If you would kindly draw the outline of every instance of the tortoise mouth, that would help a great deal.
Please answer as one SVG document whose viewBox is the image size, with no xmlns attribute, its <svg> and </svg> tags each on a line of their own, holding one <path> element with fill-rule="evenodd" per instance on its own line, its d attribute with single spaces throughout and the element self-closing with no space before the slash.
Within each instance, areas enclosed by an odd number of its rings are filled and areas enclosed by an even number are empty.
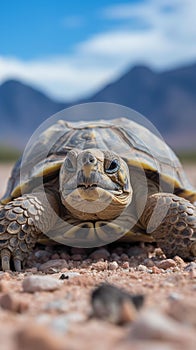
<svg viewBox="0 0 196 350">
<path fill-rule="evenodd" d="M 78 188 L 88 189 L 93 188 L 91 189 L 96 188 L 98 187 L 98 184 L 94 183 L 92 184 L 78 184 L 77 187 Z"/>
<path fill-rule="evenodd" d="M 78 219 L 82 221 L 91 220 L 100 220 L 104 219 L 111 220 L 115 218 L 121 214 L 124 209 L 129 203 L 131 199 L 126 195 L 124 195 L 122 190 L 120 191 L 109 190 L 102 188 L 98 186 L 79 186 L 78 188 L 72 189 L 74 190 L 65 196 L 65 192 L 61 193 L 61 199 L 63 204 L 67 209 L 71 216 Z"/>
<path fill-rule="evenodd" d="M 110 194 L 110 195 L 119 196 L 123 194 L 123 190 L 119 187 L 119 189 L 116 185 L 116 188 L 110 189 L 112 188 L 107 188 L 100 186 L 97 184 L 87 185 L 81 184 L 74 188 L 64 189 L 62 193 L 64 198 L 65 198 L 73 193 L 73 194 L 77 192 L 79 195 L 81 194 L 83 198 L 83 193 L 85 196 L 86 199 L 87 197 L 90 201 L 92 196 L 94 197 L 94 194 L 97 193 L 97 194 L 101 192 L 102 194 L 104 190 L 104 192 Z"/>
<path fill-rule="evenodd" d="M 83 190 L 90 189 L 98 189 L 100 188 L 107 191 L 118 191 L 122 190 L 122 189 L 119 184 L 116 183 L 107 177 L 103 176 L 103 174 L 97 171 L 92 171 L 87 177 L 84 173 L 84 171 L 79 171 L 77 178 L 76 188 L 81 189 L 85 189 Z"/>
<path fill-rule="evenodd" d="M 71 188 L 64 188 L 63 193 L 64 196 L 66 196 L 70 194 L 75 192 L 76 190 L 80 191 L 77 193 L 85 193 L 90 195 L 91 193 L 96 192 L 98 193 L 100 191 L 109 192 L 109 193 L 117 196 L 122 194 L 123 192 L 123 190 L 118 185 L 107 187 L 102 186 L 99 184 L 78 184 L 77 187 Z"/>
<path fill-rule="evenodd" d="M 91 183 L 93 184 L 87 183 L 81 183 L 83 184 L 79 184 L 78 183 L 77 188 L 85 190 L 93 189 L 97 189 L 101 188 L 101 189 L 111 192 L 122 192 L 122 190 L 120 186 L 116 184 L 112 183 L 108 186 L 101 185 L 100 183 Z"/>
</svg>

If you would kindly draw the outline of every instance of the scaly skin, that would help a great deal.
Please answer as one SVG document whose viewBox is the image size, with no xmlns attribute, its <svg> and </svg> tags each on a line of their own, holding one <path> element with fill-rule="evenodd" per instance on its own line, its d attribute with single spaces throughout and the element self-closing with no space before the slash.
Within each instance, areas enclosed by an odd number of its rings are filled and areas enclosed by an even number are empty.
<svg viewBox="0 0 196 350">
<path fill-rule="evenodd" d="M 145 228 L 155 239 L 160 248 L 163 250 L 167 257 L 173 257 L 178 255 L 186 259 L 196 256 L 196 210 L 195 206 L 185 199 L 172 194 L 164 193 L 157 193 L 149 196 L 146 207 L 141 219 L 142 223 Z M 162 213 L 164 213 L 162 222 L 157 226 L 157 219 Z"/>
<path fill-rule="evenodd" d="M 10 261 L 13 260 L 15 271 L 21 271 L 22 263 L 36 244 L 40 234 L 49 230 L 54 224 L 56 220 L 56 216 L 52 208 L 48 204 L 48 202 L 44 204 L 45 200 L 45 196 L 40 193 L 25 195 L 17 198 L 5 205 L 0 207 L 0 253 L 2 269 L 3 271 L 10 270 Z M 54 198 L 49 198 L 51 199 L 54 207 Z"/>
<path fill-rule="evenodd" d="M 0 249 L 2 269 L 5 271 L 10 269 L 10 260 L 13 260 L 14 266 L 16 271 L 21 271 L 22 263 L 33 248 L 37 241 L 42 231 L 46 232 L 55 224 L 56 216 L 48 203 L 43 204 L 42 194 L 36 194 L 25 195 L 16 199 L 1 207 L 0 214 Z M 188 201 L 172 194 L 162 193 L 157 193 L 149 196 L 146 207 L 141 218 L 141 221 L 147 232 L 151 234 L 155 239 L 157 243 L 165 253 L 167 257 L 171 257 L 178 255 L 184 258 L 190 258 L 196 255 L 196 242 L 194 236 L 196 232 L 196 208 Z M 164 209 L 166 215 L 157 228 L 157 219 Z M 54 208 L 54 198 L 50 198 L 52 199 Z M 39 228 L 36 226 L 39 221 Z"/>
</svg>

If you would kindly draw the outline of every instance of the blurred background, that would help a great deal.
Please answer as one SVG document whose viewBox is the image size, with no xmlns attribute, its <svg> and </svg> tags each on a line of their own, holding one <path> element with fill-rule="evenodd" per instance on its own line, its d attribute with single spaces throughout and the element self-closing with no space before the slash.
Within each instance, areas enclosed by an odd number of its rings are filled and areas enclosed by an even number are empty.
<svg viewBox="0 0 196 350">
<path fill-rule="evenodd" d="M 114 0 L 84 1 L 74 0 L 70 1 L 60 0 L 9 0 L 0 2 L 0 161 L 13 161 L 24 147 L 30 136 L 40 123 L 56 112 L 73 104 L 91 101 L 105 101 L 117 103 L 136 109 L 153 122 L 165 139 L 182 158 L 194 161 L 196 152 L 196 28 L 195 24 L 196 10 L 196 0 Z"/>
</svg>

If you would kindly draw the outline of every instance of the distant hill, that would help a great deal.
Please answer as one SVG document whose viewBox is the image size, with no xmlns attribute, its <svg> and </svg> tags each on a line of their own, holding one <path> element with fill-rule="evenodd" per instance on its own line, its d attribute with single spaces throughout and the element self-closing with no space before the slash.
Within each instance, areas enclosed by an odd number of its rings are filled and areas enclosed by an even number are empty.
<svg viewBox="0 0 196 350">
<path fill-rule="evenodd" d="M 196 147 L 196 64 L 189 66 L 160 73 L 157 73 L 144 66 L 136 66 L 125 74 L 119 79 L 108 85 L 88 100 L 93 101 L 106 101 L 118 103 L 134 109 L 141 113 L 153 122 L 153 123 L 174 148 L 189 148 Z"/>
<path fill-rule="evenodd" d="M 134 109 L 140 112 L 154 123 L 154 124 L 172 146 L 177 149 L 191 149 L 196 147 L 196 63 L 185 67 L 158 73 L 144 66 L 136 66 L 130 70 L 117 80 L 109 84 L 92 96 L 80 102 L 87 102 L 104 101 L 118 103 Z M 6 82 L 0 86 L 0 118 L 1 122 L 0 137 L 2 141 L 8 139 L 14 144 L 23 146 L 27 139 L 38 125 L 51 115 L 72 104 L 56 102 L 40 92 L 28 86 L 14 80 Z"/>
<path fill-rule="evenodd" d="M 0 86 L 0 119 L 1 123 L 0 130 L 0 144 L 4 142 L 21 147 L 23 147 L 31 134 L 45 119 L 60 110 L 67 107 L 67 103 L 59 103 L 52 100 L 44 94 L 29 86 L 14 80 L 8 80 Z"/>
</svg>

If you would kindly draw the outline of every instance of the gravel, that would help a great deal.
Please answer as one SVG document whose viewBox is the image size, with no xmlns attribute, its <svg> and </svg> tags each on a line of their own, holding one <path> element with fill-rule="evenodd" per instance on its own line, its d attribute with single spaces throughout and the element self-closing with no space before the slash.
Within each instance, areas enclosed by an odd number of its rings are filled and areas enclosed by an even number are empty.
<svg viewBox="0 0 196 350">
<path fill-rule="evenodd" d="M 170 341 L 178 344 L 185 344 L 187 343 L 193 346 L 195 339 L 195 333 L 193 328 L 189 328 L 183 327 L 180 323 L 175 321 L 171 318 L 160 313 L 154 310 L 146 310 L 135 322 L 131 330 L 131 336 L 133 339 L 152 340 L 160 340 L 164 342 Z"/>
<path fill-rule="evenodd" d="M 117 262 L 115 261 L 113 261 L 108 264 L 108 269 L 113 271 L 118 269 L 119 266 Z"/>
<path fill-rule="evenodd" d="M 173 259 L 163 259 L 165 260 L 158 261 L 156 262 L 156 266 L 161 269 L 166 269 L 164 270 L 171 268 L 176 267 L 177 264 L 176 263 Z"/>
<path fill-rule="evenodd" d="M 53 291 L 60 288 L 61 287 L 63 282 L 52 277 L 48 276 L 29 276 L 24 279 L 22 284 L 23 290 L 24 292 L 28 292 L 33 293 L 39 291 Z"/>
<path fill-rule="evenodd" d="M 52 259 L 54 260 L 50 260 L 44 263 L 39 266 L 39 270 L 45 273 L 54 273 L 59 271 L 63 268 L 67 268 L 68 266 L 67 261 L 64 259 Z"/>
</svg>

